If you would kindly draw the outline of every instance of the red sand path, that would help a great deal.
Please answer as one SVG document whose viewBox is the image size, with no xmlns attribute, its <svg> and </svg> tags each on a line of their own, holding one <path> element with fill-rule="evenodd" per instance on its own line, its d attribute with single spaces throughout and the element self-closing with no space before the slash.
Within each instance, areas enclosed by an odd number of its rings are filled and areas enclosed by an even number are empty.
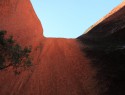
<svg viewBox="0 0 125 95">
<path fill-rule="evenodd" d="M 80 49 L 81 46 L 80 45 L 76 40 L 72 39 L 65 39 L 59 38 L 61 39 L 51 38 L 47 38 L 49 39 L 45 39 L 45 42 L 43 46 L 38 48 L 42 48 L 35 51 L 40 56 L 38 57 L 37 58 L 38 63 L 34 65 L 30 70 L 22 72 L 20 75 L 16 75 L 10 70 L 1 71 L 0 74 L 0 95 L 98 95 L 96 90 L 95 89 L 96 82 L 93 78 L 96 72 L 92 67 L 91 69 L 90 63 Z M 40 50 L 42 51 L 37 51 Z"/>
</svg>

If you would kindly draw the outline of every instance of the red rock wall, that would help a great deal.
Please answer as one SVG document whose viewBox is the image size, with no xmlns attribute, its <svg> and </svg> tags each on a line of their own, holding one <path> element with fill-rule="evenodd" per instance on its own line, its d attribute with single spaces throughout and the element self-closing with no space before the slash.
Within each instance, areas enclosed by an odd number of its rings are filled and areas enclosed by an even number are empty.
<svg viewBox="0 0 125 95">
<path fill-rule="evenodd" d="M 39 40 L 39 39 L 43 38 L 43 30 L 40 22 L 36 15 L 30 2 L 30 0 L 1 0 L 0 3 L 0 30 L 6 30 L 8 34 L 9 35 L 13 35 L 17 42 L 18 42 L 23 45 L 33 45 L 33 44 L 38 42 Z"/>
<path fill-rule="evenodd" d="M 115 8 L 108 14 L 98 21 L 88 29 L 85 33 L 86 34 L 84 34 L 77 38 L 80 39 L 82 41 L 85 39 L 89 39 L 90 41 L 90 39 L 94 41 L 94 40 L 98 40 L 113 34 L 114 33 L 115 33 L 124 28 L 125 26 L 125 2 L 122 3 Z"/>
</svg>

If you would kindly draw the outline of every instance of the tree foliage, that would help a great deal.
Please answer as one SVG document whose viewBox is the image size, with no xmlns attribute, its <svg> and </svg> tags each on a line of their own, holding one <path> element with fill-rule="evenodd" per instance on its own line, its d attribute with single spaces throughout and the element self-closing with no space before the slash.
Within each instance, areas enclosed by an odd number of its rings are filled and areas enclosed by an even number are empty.
<svg viewBox="0 0 125 95">
<path fill-rule="evenodd" d="M 31 51 L 31 47 L 27 47 L 23 48 L 13 40 L 13 36 L 11 36 L 7 38 L 5 37 L 6 31 L 0 31 L 0 70 L 7 68 L 11 66 L 17 69 L 18 68 L 26 68 L 32 65 L 31 58 L 30 59 L 29 55 Z"/>
</svg>

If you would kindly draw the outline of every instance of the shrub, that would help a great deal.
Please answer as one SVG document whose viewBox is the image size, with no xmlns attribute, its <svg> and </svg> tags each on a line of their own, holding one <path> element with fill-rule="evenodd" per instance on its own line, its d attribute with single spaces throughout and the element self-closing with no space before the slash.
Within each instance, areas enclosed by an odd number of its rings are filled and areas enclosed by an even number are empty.
<svg viewBox="0 0 125 95">
<path fill-rule="evenodd" d="M 6 31 L 0 31 L 0 70 L 7 68 L 11 66 L 12 66 L 17 69 L 18 68 L 26 68 L 32 65 L 31 58 L 30 59 L 29 55 L 31 51 L 31 47 L 30 46 L 28 47 L 23 48 L 13 40 L 13 38 L 11 35 L 9 38 L 5 38 Z"/>
</svg>

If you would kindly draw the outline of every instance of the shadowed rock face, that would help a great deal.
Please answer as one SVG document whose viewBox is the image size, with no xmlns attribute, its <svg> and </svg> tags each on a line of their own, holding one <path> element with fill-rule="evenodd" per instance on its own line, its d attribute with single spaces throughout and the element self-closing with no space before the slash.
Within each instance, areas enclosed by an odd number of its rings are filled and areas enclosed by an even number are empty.
<svg viewBox="0 0 125 95">
<path fill-rule="evenodd" d="M 122 3 L 114 9 L 108 14 L 104 17 L 98 21 L 98 22 L 93 25 L 92 24 L 92 29 L 91 26 L 87 32 L 86 30 L 86 33 L 77 38 L 80 39 L 81 39 L 82 42 L 82 39 L 89 39 L 94 41 L 97 40 L 104 39 L 106 37 L 110 36 L 115 33 L 125 28 L 125 15 L 124 17 L 125 11 L 125 2 Z"/>
<path fill-rule="evenodd" d="M 38 41 L 39 39 L 43 38 L 43 30 L 39 20 L 36 15 L 30 2 L 30 0 L 0 0 L 0 30 L 6 30 L 8 34 L 9 35 L 13 35 L 17 42 L 18 42 L 23 45 L 32 45 Z"/>
<path fill-rule="evenodd" d="M 87 47 L 83 49 L 83 54 L 84 52 L 90 61 L 91 59 L 91 64 L 96 68 L 98 72 L 97 73 L 96 78 L 98 81 L 98 87 L 100 87 L 101 94 L 99 95 L 125 95 L 125 90 L 124 92 L 125 84 L 125 2 L 122 3 L 110 12 L 110 13 L 93 25 L 93 27 L 89 29 L 86 33 L 77 38 L 83 44 Z"/>
<path fill-rule="evenodd" d="M 82 42 L 86 44 L 87 45 L 92 46 L 90 47 L 96 49 L 100 50 L 109 49 L 110 47 L 114 47 L 114 49 L 119 48 L 125 47 L 124 46 L 125 36 L 124 38 L 125 31 L 124 33 L 125 29 L 125 2 L 122 3 L 114 9 L 108 14 L 92 26 L 92 28 L 88 28 L 90 29 L 84 34 L 77 38 L 78 39 Z"/>
</svg>

